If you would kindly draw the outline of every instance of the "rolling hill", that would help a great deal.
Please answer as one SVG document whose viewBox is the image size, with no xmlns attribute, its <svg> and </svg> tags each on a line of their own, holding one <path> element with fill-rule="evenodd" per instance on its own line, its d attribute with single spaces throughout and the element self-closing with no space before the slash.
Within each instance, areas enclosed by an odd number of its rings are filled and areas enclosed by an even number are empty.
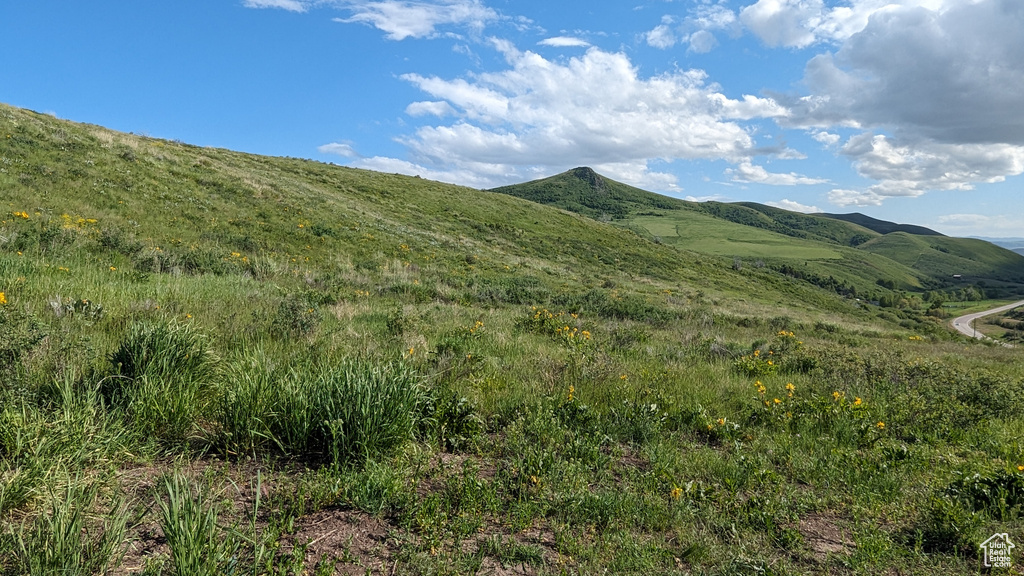
<svg viewBox="0 0 1024 576">
<path fill-rule="evenodd" d="M 524 192 L 555 207 L 510 195 L 290 158 L 272 158 L 128 134 L 0 105 L 0 574 L 319 574 L 666 574 L 969 573 L 978 563 L 968 552 L 994 531 L 1024 532 L 1021 503 L 989 498 L 993 490 L 1021 484 L 1024 370 L 1017 350 L 967 340 L 946 328 L 939 303 L 873 284 L 875 278 L 914 287 L 932 281 L 923 269 L 1003 261 L 1003 253 L 941 237 L 878 233 L 852 224 L 751 205 L 697 204 L 659 197 L 579 169 Z M 853 283 L 888 299 L 880 307 L 852 297 Z"/>
<path fill-rule="evenodd" d="M 832 277 L 865 293 L 881 282 L 912 290 L 955 289 L 959 284 L 980 282 L 994 288 L 993 293 L 1024 293 L 1024 259 L 1009 250 L 975 240 L 946 237 L 926 228 L 881 221 L 858 214 L 838 215 L 796 213 L 754 203 L 689 202 L 661 196 L 609 180 L 584 167 L 548 178 L 493 190 L 615 222 L 657 241 L 686 250 L 783 266 L 812 278 Z"/>
<path fill-rule="evenodd" d="M 859 213 L 839 214 L 820 213 L 819 216 L 850 222 L 884 235 L 894 232 L 903 232 L 914 235 L 943 236 L 942 234 L 928 228 L 920 226 L 894 223 L 876 219 Z"/>
</svg>

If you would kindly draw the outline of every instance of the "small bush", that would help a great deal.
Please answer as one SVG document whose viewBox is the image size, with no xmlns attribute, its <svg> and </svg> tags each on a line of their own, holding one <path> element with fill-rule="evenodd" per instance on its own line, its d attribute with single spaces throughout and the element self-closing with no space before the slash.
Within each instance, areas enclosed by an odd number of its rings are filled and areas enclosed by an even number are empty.
<svg viewBox="0 0 1024 576">
<path fill-rule="evenodd" d="M 927 552 L 938 552 L 967 556 L 976 554 L 978 538 L 982 524 L 982 519 L 979 514 L 968 511 L 947 498 L 933 497 L 918 522 L 914 532 L 915 543 Z"/>
<path fill-rule="evenodd" d="M 969 510 L 986 513 L 991 517 L 1000 521 L 1007 521 L 1019 517 L 1024 507 L 1024 475 L 1021 471 L 1009 472 L 1001 470 L 995 473 L 983 475 L 977 473 L 954 481 L 945 489 L 945 495 L 956 499 Z"/>
<path fill-rule="evenodd" d="M 104 228 L 100 232 L 98 243 L 102 247 L 129 257 L 132 257 L 143 249 L 143 244 L 136 240 L 133 233 L 117 228 Z"/>
<path fill-rule="evenodd" d="M 271 330 L 280 336 L 306 336 L 312 334 L 323 320 L 318 308 L 306 295 L 290 294 L 281 300 L 271 323 Z"/>
<path fill-rule="evenodd" d="M 37 346 L 46 336 L 47 332 L 43 323 L 32 314 L 10 304 L 2 304 L 0 308 L 0 374 L 14 369 L 17 364 L 23 356 Z"/>
</svg>

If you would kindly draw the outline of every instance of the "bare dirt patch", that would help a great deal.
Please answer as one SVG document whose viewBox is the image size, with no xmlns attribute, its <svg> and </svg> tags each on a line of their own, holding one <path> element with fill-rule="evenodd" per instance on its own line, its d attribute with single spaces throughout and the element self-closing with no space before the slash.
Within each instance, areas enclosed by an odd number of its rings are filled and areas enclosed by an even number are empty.
<svg viewBox="0 0 1024 576">
<path fill-rule="evenodd" d="M 375 573 L 390 573 L 394 566 L 392 558 L 397 548 L 397 541 L 391 537 L 392 529 L 387 523 L 362 512 L 334 508 L 321 510 L 305 516 L 297 521 L 296 532 L 287 539 L 291 546 L 305 546 L 305 565 L 311 568 L 321 561 L 337 560 L 335 574 L 366 574 L 368 569 Z"/>
<path fill-rule="evenodd" d="M 834 516 L 823 514 L 810 514 L 800 520 L 797 528 L 812 552 L 815 560 L 823 563 L 829 555 L 849 554 L 854 545 L 852 541 L 843 533 L 838 524 L 838 519 Z"/>
</svg>

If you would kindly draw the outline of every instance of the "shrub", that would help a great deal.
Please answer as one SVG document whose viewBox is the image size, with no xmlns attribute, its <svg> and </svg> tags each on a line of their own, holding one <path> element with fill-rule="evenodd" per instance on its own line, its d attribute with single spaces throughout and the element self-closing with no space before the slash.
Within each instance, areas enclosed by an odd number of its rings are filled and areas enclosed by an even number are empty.
<svg viewBox="0 0 1024 576">
<path fill-rule="evenodd" d="M 962 555 L 973 555 L 977 549 L 976 545 L 982 522 L 981 517 L 977 514 L 966 510 L 953 501 L 943 497 L 933 497 L 918 521 L 914 531 L 915 544 L 928 552 L 938 552 Z"/>
<path fill-rule="evenodd" d="M 272 331 L 281 336 L 304 336 L 312 334 L 322 321 L 321 315 L 317 307 L 307 295 L 297 294 L 290 294 L 281 300 L 276 311 L 271 324 Z"/>
<path fill-rule="evenodd" d="M 1018 517 L 1024 508 L 1024 475 L 1021 471 L 1011 472 L 1001 470 L 995 473 L 983 475 L 978 473 L 958 479 L 950 484 L 945 491 L 945 495 L 956 499 L 969 510 L 987 513 L 990 517 L 1002 521 L 1007 521 Z"/>
<path fill-rule="evenodd" d="M 24 354 L 30 351 L 45 338 L 47 333 L 44 325 L 32 314 L 9 304 L 2 304 L 0 308 L 0 374 L 8 370 L 13 370 Z"/>
</svg>

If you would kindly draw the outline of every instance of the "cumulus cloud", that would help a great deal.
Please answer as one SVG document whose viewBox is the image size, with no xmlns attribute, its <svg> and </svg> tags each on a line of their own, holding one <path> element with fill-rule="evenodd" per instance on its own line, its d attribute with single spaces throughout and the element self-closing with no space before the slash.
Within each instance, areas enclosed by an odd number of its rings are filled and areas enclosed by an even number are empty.
<svg viewBox="0 0 1024 576">
<path fill-rule="evenodd" d="M 345 158 L 357 158 L 359 155 L 351 145 L 347 143 L 339 143 L 336 142 L 322 145 L 317 148 L 318 152 L 325 154 L 329 154 L 338 155 Z"/>
<path fill-rule="evenodd" d="M 663 16 L 662 23 L 646 33 L 644 37 L 648 45 L 661 49 L 667 49 L 673 47 L 678 40 L 672 28 L 673 19 L 669 16 Z"/>
<path fill-rule="evenodd" d="M 854 206 L 878 206 L 882 204 L 884 198 L 869 190 L 833 189 L 828 193 L 828 198 L 831 203 L 841 207 Z"/>
<path fill-rule="evenodd" d="M 872 17 L 889 12 L 907 9 L 920 8 L 941 12 L 956 6 L 971 3 L 978 0 L 849 0 L 841 4 L 829 6 L 822 0 L 760 0 L 740 10 L 739 19 L 745 27 L 756 35 L 766 44 L 773 47 L 803 48 L 819 42 L 841 43 L 865 29 Z"/>
<path fill-rule="evenodd" d="M 828 147 L 835 146 L 841 139 L 840 135 L 821 130 L 811 132 L 811 135 L 813 139 Z"/>
<path fill-rule="evenodd" d="M 486 24 L 499 18 L 498 13 L 477 0 L 439 0 L 434 2 L 402 0 L 384 0 L 372 2 L 345 2 L 341 3 L 353 14 L 347 18 L 337 18 L 336 21 L 346 23 L 360 23 L 372 26 L 386 33 L 388 39 L 399 41 L 408 38 L 420 38 L 436 36 L 438 27 L 450 25 L 463 28 L 468 28 L 478 33 L 483 30 Z"/>
<path fill-rule="evenodd" d="M 887 197 L 918 196 L 930 190 L 971 190 L 976 183 L 990 183 L 1001 182 L 1008 176 L 1024 173 L 1024 147 L 1005 144 L 951 144 L 928 141 L 901 144 L 884 135 L 865 133 L 853 137 L 841 148 L 841 153 L 851 159 L 856 170 L 861 176 L 878 182 L 866 191 L 872 205 Z"/>
<path fill-rule="evenodd" d="M 441 117 L 447 116 L 455 113 L 455 111 L 447 102 L 441 101 L 421 101 L 409 104 L 406 109 L 406 114 L 416 117 L 429 115 Z"/>
<path fill-rule="evenodd" d="M 778 208 L 795 212 L 808 213 L 818 213 L 823 212 L 818 207 L 814 206 L 805 205 L 793 200 L 785 199 L 775 202 L 765 202 L 766 205 Z"/>
<path fill-rule="evenodd" d="M 584 40 L 578 38 L 572 37 L 559 36 L 545 39 L 537 43 L 540 45 L 555 47 L 589 47 L 590 43 Z"/>
<path fill-rule="evenodd" d="M 530 167 L 565 168 L 579 165 L 610 166 L 609 175 L 637 185 L 648 185 L 663 190 L 674 190 L 675 178 L 648 170 L 648 162 L 657 159 L 723 159 L 737 163 L 761 152 L 747 128 L 740 121 L 783 115 L 787 112 L 773 100 L 748 95 L 736 100 L 727 97 L 698 70 L 677 71 L 643 78 L 626 55 L 590 48 L 581 56 L 553 62 L 532 51 L 519 51 L 506 41 L 494 41 L 494 45 L 505 54 L 509 69 L 454 79 L 408 74 L 401 77 L 429 95 L 434 102 L 446 102 L 458 117 L 451 124 L 422 126 L 402 140 L 419 164 L 460 169 L 471 165 L 514 166 L 516 174 Z"/>
<path fill-rule="evenodd" d="M 781 46 L 802 48 L 816 42 L 815 29 L 821 20 L 823 5 L 822 0 L 759 0 L 758 2 L 741 10 L 740 19 L 743 24 L 769 46 L 776 47 Z"/>
<path fill-rule="evenodd" d="M 736 167 L 725 170 L 726 175 L 731 176 L 732 180 L 738 182 L 754 183 L 779 186 L 812 185 L 828 183 L 826 179 L 811 178 L 794 173 L 770 173 L 764 167 L 753 164 L 749 161 L 742 161 Z"/>
<path fill-rule="evenodd" d="M 477 164 L 461 168 L 430 168 L 411 162 L 395 158 L 375 156 L 358 160 L 352 163 L 354 167 L 388 173 L 394 173 L 420 177 L 431 180 L 480 188 L 488 188 L 519 181 L 519 177 L 502 165 L 487 165 Z"/>
<path fill-rule="evenodd" d="M 689 45 L 688 50 L 697 53 L 706 53 L 711 51 L 717 44 L 717 40 L 713 33 L 706 30 L 700 30 L 695 32 L 688 37 Z"/>
<path fill-rule="evenodd" d="M 1024 171 L 1024 49 L 1024 3 L 1007 0 L 852 0 L 845 6 L 828 8 L 819 0 L 760 0 L 741 11 L 740 19 L 769 45 L 800 47 L 823 41 L 838 48 L 812 57 L 805 68 L 804 81 L 810 92 L 802 97 L 775 97 L 789 113 L 776 118 L 782 126 L 808 128 L 813 138 L 827 146 L 837 146 L 840 138 L 831 129 L 839 126 L 861 130 L 841 147 L 840 154 L 850 159 L 859 175 L 876 182 L 862 189 L 836 189 L 830 195 L 830 201 L 842 205 L 877 205 L 890 196 L 918 196 L 930 190 L 969 190 L 977 184 L 997 182 Z"/>
<path fill-rule="evenodd" d="M 248 8 L 276 8 L 296 12 L 306 12 L 308 3 L 301 0 L 244 0 L 242 5 Z"/>
<path fill-rule="evenodd" d="M 663 16 L 660 24 L 642 36 L 648 45 L 661 49 L 668 49 L 679 43 L 688 44 L 688 52 L 707 53 L 719 44 L 714 32 L 726 30 L 732 33 L 738 32 L 738 20 L 734 12 L 719 4 L 699 4 L 681 19 L 668 15 Z"/>
</svg>

